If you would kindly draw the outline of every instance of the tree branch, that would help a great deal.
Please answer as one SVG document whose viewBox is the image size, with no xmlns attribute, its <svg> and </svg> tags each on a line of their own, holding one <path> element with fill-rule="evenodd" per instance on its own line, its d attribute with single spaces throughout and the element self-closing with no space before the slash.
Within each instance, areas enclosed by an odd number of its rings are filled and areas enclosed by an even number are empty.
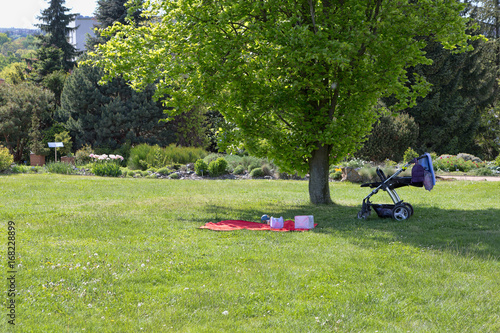
<svg viewBox="0 0 500 333">
<path fill-rule="evenodd" d="M 313 29 L 313 30 L 316 35 L 317 31 L 315 20 L 315 12 L 314 3 L 313 5 L 312 0 L 308 0 L 309 5 L 310 9 L 310 14 L 312 19 Z"/>
</svg>

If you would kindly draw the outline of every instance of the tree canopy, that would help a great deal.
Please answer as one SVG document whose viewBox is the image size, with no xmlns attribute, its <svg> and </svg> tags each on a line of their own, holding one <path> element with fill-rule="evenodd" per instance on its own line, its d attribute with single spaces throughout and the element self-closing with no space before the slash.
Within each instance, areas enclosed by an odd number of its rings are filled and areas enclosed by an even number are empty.
<svg viewBox="0 0 500 333">
<path fill-rule="evenodd" d="M 98 0 L 96 9 L 94 14 L 98 23 L 97 27 L 101 30 L 97 30 L 95 37 L 89 38 L 86 44 L 86 48 L 89 50 L 93 50 L 96 44 L 98 44 L 106 42 L 108 38 L 101 37 L 100 31 L 111 26 L 116 22 L 123 24 L 127 24 L 130 19 L 136 23 L 141 21 L 141 10 L 139 9 L 129 15 L 126 4 L 129 0 Z M 137 5 L 138 4 L 143 2 L 143 0 L 136 0 Z"/>
<path fill-rule="evenodd" d="M 410 83 L 407 77 L 407 67 L 431 63 L 423 51 L 428 39 L 442 43 L 448 49 L 467 50 L 466 20 L 459 15 L 464 5 L 452 0 L 391 1 L 379 0 L 286 0 L 264 1 L 232 0 L 189 0 L 169 1 L 151 0 L 143 12 L 150 22 L 135 26 L 116 24 L 107 30 L 112 39 L 98 49 L 95 61 L 104 66 L 110 77 L 120 74 L 136 89 L 155 82 L 158 96 L 170 96 L 169 104 L 178 113 L 202 103 L 220 111 L 233 127 L 219 134 L 227 148 L 244 146 L 251 154 L 271 158 L 283 170 L 310 174 L 309 192 L 312 203 L 329 203 L 328 166 L 356 150 L 369 132 L 378 115 L 373 106 L 384 96 L 393 96 L 397 101 L 393 109 L 402 109 L 413 105 L 417 96 L 424 96 L 429 86 L 418 77 Z"/>
<path fill-rule="evenodd" d="M 65 70 L 70 70 L 74 64 L 74 60 L 78 53 L 75 47 L 69 42 L 68 37 L 70 32 L 76 29 L 68 26 L 74 20 L 78 14 L 69 14 L 70 9 L 64 6 L 66 0 L 49 0 L 49 7 L 41 11 L 41 15 L 37 18 L 43 22 L 35 26 L 39 27 L 46 35 L 37 36 L 46 46 L 54 46 L 61 50 L 63 54 L 62 65 Z"/>
<path fill-rule="evenodd" d="M 46 126 L 50 122 L 51 114 L 53 110 L 54 98 L 53 94 L 47 90 L 29 83 L 22 83 L 14 86 L 7 84 L 0 86 L 0 136 L 4 141 L 6 145 L 14 156 L 14 161 L 20 161 L 25 149 L 28 145 L 29 134 L 32 128 L 32 119 L 35 114 L 37 119 L 36 122 L 38 126 Z"/>
<path fill-rule="evenodd" d="M 141 92 L 136 92 L 124 83 L 122 79 L 116 78 L 104 85 L 98 85 L 104 71 L 100 68 L 81 65 L 75 69 L 66 81 L 61 98 L 61 107 L 59 114 L 66 127 L 75 139 L 76 146 L 80 147 L 90 142 L 93 147 L 104 147 L 116 149 L 127 142 L 132 144 L 144 143 L 168 145 L 176 138 L 170 125 L 159 121 L 163 116 L 163 109 L 160 103 L 153 100 L 154 87 L 150 87 Z"/>
</svg>

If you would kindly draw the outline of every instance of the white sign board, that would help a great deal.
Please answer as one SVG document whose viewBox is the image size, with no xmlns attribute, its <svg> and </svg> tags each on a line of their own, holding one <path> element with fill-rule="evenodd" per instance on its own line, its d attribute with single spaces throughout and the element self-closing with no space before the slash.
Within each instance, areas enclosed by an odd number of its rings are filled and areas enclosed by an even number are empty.
<svg viewBox="0 0 500 333">
<path fill-rule="evenodd" d="M 51 148 L 64 147 L 63 143 L 61 142 L 48 142 L 48 146 Z"/>
</svg>

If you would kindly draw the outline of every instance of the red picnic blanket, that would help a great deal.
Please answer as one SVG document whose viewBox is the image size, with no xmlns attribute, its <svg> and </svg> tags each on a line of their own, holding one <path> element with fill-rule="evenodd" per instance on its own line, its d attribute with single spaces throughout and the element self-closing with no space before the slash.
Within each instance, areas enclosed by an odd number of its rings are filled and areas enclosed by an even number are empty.
<svg viewBox="0 0 500 333">
<path fill-rule="evenodd" d="M 294 221 L 290 220 L 284 221 L 284 227 L 280 229 L 275 229 L 264 223 L 252 222 L 248 221 L 236 220 L 227 220 L 216 223 L 209 222 L 199 228 L 203 229 L 207 229 L 221 231 L 228 231 L 244 229 L 251 230 L 268 230 L 284 232 L 289 231 L 306 231 L 310 229 L 296 229 Z M 314 224 L 315 228 L 318 224 Z"/>
</svg>

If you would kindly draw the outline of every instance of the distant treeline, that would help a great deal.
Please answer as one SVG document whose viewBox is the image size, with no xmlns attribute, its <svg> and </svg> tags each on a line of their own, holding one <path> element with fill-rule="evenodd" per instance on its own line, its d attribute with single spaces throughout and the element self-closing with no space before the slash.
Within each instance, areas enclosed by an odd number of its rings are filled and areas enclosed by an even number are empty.
<svg viewBox="0 0 500 333">
<path fill-rule="evenodd" d="M 0 28 L 0 33 L 6 33 L 9 38 L 14 39 L 25 37 L 32 35 L 40 34 L 42 32 L 38 29 L 31 29 L 11 28 Z"/>
</svg>

